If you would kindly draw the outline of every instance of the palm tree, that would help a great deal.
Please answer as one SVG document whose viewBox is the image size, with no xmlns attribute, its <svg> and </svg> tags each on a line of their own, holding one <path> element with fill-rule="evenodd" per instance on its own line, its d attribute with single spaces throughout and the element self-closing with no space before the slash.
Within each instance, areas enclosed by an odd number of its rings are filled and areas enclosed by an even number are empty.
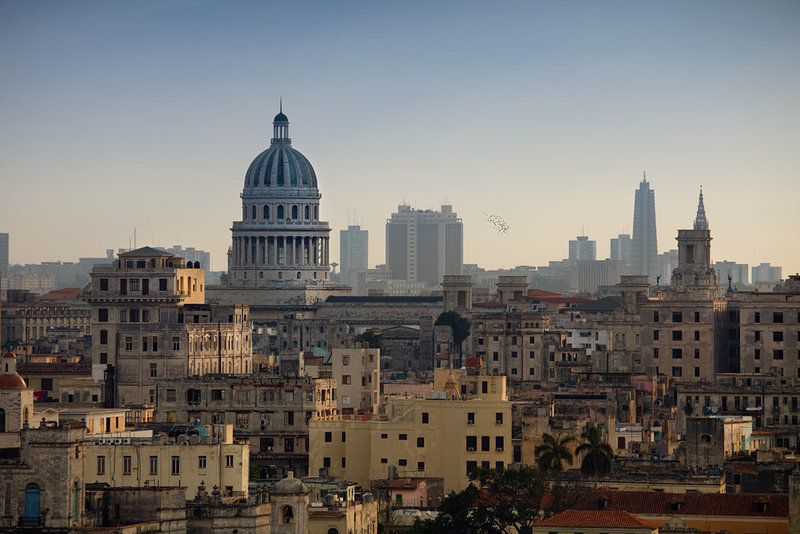
<svg viewBox="0 0 800 534">
<path fill-rule="evenodd" d="M 538 457 L 537 462 L 540 468 L 545 471 L 561 472 L 564 468 L 562 462 L 566 461 L 571 466 L 574 457 L 567 446 L 567 445 L 576 439 L 572 436 L 567 436 L 562 438 L 560 434 L 556 438 L 547 433 L 543 433 L 543 443 L 535 448 L 535 453 Z"/>
<path fill-rule="evenodd" d="M 581 437 L 585 442 L 578 446 L 575 451 L 576 454 L 586 453 L 581 464 L 581 470 L 584 475 L 589 476 L 598 476 L 607 474 L 611 471 L 612 467 L 611 461 L 614 456 L 613 450 L 603 439 L 601 430 L 596 426 L 592 426 L 582 433 Z"/>
</svg>

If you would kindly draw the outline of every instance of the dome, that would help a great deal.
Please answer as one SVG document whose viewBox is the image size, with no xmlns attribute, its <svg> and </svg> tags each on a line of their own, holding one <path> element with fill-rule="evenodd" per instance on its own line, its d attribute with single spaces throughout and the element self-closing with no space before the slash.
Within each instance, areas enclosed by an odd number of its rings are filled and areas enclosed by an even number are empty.
<svg viewBox="0 0 800 534">
<path fill-rule="evenodd" d="M 300 480 L 293 477 L 293 473 L 289 471 L 287 478 L 283 479 L 273 486 L 271 493 L 274 494 L 299 494 L 308 493 L 309 491 L 306 485 Z"/>
<path fill-rule="evenodd" d="M 281 112 L 274 117 L 274 122 L 287 122 L 288 124 L 288 117 L 284 114 Z"/>
<path fill-rule="evenodd" d="M 307 158 L 297 150 L 287 146 L 277 146 L 273 143 L 271 147 L 259 154 L 250 165 L 247 172 L 244 186 L 245 190 L 252 193 L 272 191 L 279 189 L 287 190 L 317 188 L 317 179 L 313 168 Z"/>
<path fill-rule="evenodd" d="M 12 352 L 5 352 L 2 357 L 2 374 L 0 374 L 0 388 L 11 389 L 26 389 L 27 386 L 24 380 L 16 371 L 16 355 Z"/>
</svg>

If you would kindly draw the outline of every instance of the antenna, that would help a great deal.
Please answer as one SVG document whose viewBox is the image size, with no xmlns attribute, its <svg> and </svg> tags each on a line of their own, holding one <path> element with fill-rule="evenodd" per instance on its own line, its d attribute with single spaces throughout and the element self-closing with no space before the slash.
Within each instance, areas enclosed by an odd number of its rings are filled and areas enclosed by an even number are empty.
<svg viewBox="0 0 800 534">
<path fill-rule="evenodd" d="M 282 97 L 279 97 L 279 112 L 282 113 Z"/>
<path fill-rule="evenodd" d="M 134 226 L 134 234 L 133 241 L 134 249 L 137 248 L 136 241 L 136 229 Z"/>
</svg>

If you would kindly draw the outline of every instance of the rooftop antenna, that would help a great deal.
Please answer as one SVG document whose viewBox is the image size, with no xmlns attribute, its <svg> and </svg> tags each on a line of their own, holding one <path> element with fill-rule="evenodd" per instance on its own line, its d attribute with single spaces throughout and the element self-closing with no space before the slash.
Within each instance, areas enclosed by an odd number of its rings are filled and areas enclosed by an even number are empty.
<svg viewBox="0 0 800 534">
<path fill-rule="evenodd" d="M 282 113 L 282 97 L 279 97 L 279 112 Z"/>
<path fill-rule="evenodd" d="M 647 181 L 646 180 L 646 173 L 643 169 L 643 180 Z"/>
<path fill-rule="evenodd" d="M 134 226 L 134 233 L 133 244 L 135 250 L 137 246 L 136 241 L 136 229 Z"/>
</svg>

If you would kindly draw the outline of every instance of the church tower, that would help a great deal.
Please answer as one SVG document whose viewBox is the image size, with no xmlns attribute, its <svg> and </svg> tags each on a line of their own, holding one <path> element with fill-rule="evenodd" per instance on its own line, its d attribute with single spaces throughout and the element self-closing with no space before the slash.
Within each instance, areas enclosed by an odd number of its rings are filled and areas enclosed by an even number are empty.
<svg viewBox="0 0 800 534">
<path fill-rule="evenodd" d="M 692 230 L 685 229 L 678 231 L 679 266 L 673 271 L 672 280 L 672 289 L 679 292 L 688 292 L 694 298 L 714 298 L 719 291 L 716 274 L 711 264 L 710 244 L 712 240 L 705 211 L 702 189 L 701 187 L 696 217 Z"/>
</svg>

